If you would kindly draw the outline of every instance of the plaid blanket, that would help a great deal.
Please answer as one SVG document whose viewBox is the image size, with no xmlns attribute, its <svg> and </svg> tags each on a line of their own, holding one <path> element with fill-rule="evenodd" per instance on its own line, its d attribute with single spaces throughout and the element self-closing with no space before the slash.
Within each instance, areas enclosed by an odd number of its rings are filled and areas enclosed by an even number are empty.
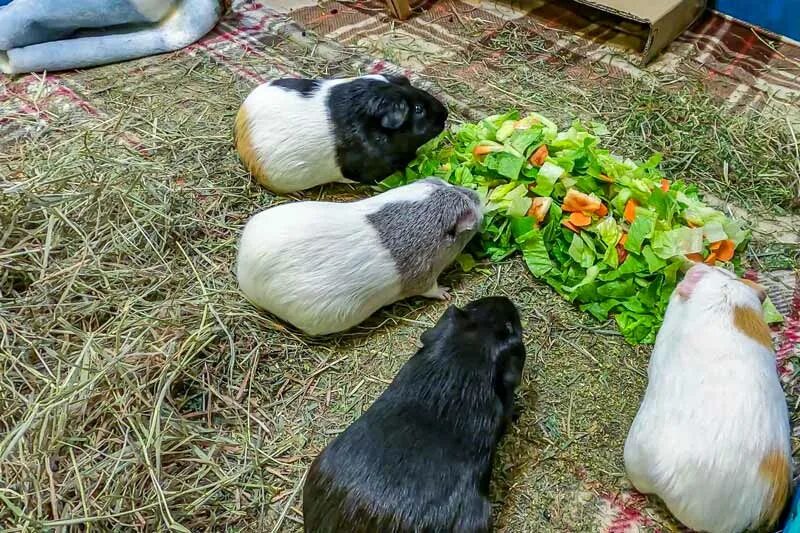
<svg viewBox="0 0 800 533">
<path fill-rule="evenodd" d="M 652 72 L 673 74 L 679 84 L 686 76 L 701 80 L 706 90 L 728 106 L 747 105 L 753 107 L 779 106 L 790 117 L 798 117 L 800 90 L 800 49 L 788 42 L 749 28 L 717 14 L 708 14 L 674 43 L 647 69 L 638 68 L 634 58 L 642 37 L 624 27 L 610 27 L 585 18 L 570 5 L 536 1 L 497 3 L 486 0 L 444 0 L 426 5 L 419 15 L 402 24 L 387 18 L 384 4 L 371 1 L 329 2 L 282 14 L 259 2 L 237 2 L 212 33 L 178 53 L 129 65 L 128 77 L 169 76 L 170 62 L 200 56 L 209 58 L 251 86 L 279 76 L 305 75 L 304 57 L 284 57 L 267 51 L 277 42 L 288 39 L 329 60 L 331 76 L 341 72 L 403 72 L 444 98 L 456 116 L 475 119 L 489 112 L 481 95 L 488 89 L 514 91 L 514 87 L 492 88 L 492 66 L 504 62 L 504 54 L 480 45 L 512 23 L 530 43 L 529 59 L 551 62 L 576 76 L 592 76 L 590 66 L 601 62 L 618 76 L 646 76 Z M 102 94 L 107 80 L 90 71 L 41 76 L 0 77 L 0 147 L 7 148 L 22 140 L 34 140 L 58 118 L 58 126 L 87 128 L 109 119 Z M 664 510 L 624 485 L 614 486 L 593 480 L 590 472 L 577 468 L 572 492 L 565 496 L 569 508 L 590 517 L 599 532 L 620 533 L 658 529 L 668 522 Z M 787 382 L 795 383 L 792 360 L 800 356 L 800 288 L 797 271 L 781 270 L 769 272 L 749 272 L 749 276 L 762 282 L 787 321 L 774 331 L 779 367 Z M 117 134 L 119 144 L 145 155 L 149 154 L 137 131 L 122 129 Z M 525 505 L 524 483 L 511 488 L 507 500 L 513 505 Z M 500 510 L 500 523 L 509 531 L 527 530 Z"/>
</svg>

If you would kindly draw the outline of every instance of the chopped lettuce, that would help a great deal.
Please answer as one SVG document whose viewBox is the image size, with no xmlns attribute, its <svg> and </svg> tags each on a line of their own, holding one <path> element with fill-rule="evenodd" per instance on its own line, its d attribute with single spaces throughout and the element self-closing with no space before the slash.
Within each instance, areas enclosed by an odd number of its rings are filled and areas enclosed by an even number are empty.
<svg viewBox="0 0 800 533">
<path fill-rule="evenodd" d="M 643 163 L 617 157 L 599 146 L 601 136 L 610 133 L 604 125 L 592 122 L 589 128 L 577 121 L 561 132 L 554 122 L 536 112 L 523 117 L 514 110 L 446 131 L 422 147 L 405 171 L 391 176 L 379 184 L 383 188 L 395 187 L 432 175 L 475 190 L 485 201 L 485 214 L 481 230 L 469 251 L 456 259 L 463 270 L 473 270 L 480 259 L 499 261 L 519 252 L 530 272 L 599 321 L 612 318 L 630 343 L 653 343 L 671 295 L 689 255 L 695 260 L 717 260 L 710 247 L 729 240 L 724 249 L 736 251 L 730 263 L 737 268 L 750 236 L 740 222 L 703 203 L 695 187 L 678 180 L 668 182 L 658 169 L 662 157 L 657 153 Z M 552 198 L 548 214 L 541 222 L 529 214 L 543 217 L 530 209 L 536 196 Z M 563 210 L 565 197 L 570 188 L 584 194 L 568 209 L 587 209 L 579 212 Z M 544 145 L 548 151 L 540 167 L 529 159 Z M 779 314 L 767 301 L 764 313 L 771 322 L 782 319 Z M 625 213 L 629 200 L 637 207 Z"/>
</svg>

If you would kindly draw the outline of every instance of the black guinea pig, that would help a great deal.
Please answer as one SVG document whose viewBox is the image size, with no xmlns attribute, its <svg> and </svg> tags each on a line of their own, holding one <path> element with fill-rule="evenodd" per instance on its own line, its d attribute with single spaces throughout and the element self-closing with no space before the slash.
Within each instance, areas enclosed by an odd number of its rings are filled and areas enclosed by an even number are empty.
<svg viewBox="0 0 800 533">
<path fill-rule="evenodd" d="M 337 181 L 374 183 L 407 166 L 414 158 L 419 147 L 443 131 L 447 115 L 445 106 L 426 91 L 416 88 L 404 76 L 368 75 L 362 77 L 342 79 L 279 79 L 259 86 L 245 99 L 237 115 L 234 131 L 236 148 L 243 163 L 260 184 L 276 193 L 289 193 Z"/>
<path fill-rule="evenodd" d="M 513 415 L 514 391 L 520 382 L 525 358 L 519 314 L 510 300 L 504 297 L 489 297 L 472 302 L 462 309 L 451 306 L 434 327 L 422 335 L 422 347 L 402 368 L 386 390 L 367 411 L 323 450 L 310 467 L 303 491 L 303 509 L 306 533 L 487 532 L 491 530 L 491 506 L 488 496 L 493 459 L 497 445 Z"/>
</svg>

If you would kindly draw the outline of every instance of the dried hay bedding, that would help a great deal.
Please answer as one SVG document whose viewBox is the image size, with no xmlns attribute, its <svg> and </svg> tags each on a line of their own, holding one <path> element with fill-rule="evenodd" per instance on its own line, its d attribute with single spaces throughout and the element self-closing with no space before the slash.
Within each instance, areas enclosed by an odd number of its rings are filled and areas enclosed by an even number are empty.
<svg viewBox="0 0 800 533">
<path fill-rule="evenodd" d="M 538 35 L 534 25 L 499 20 L 489 12 L 445 1 L 425 16 L 453 16 L 450 34 L 437 34 L 419 22 L 401 28 L 418 39 L 386 31 L 390 23 L 373 7 L 336 4 L 346 22 L 373 16 L 371 24 L 343 33 L 358 49 L 321 41 L 286 18 L 255 4 L 243 4 L 203 41 L 179 53 L 64 75 L 1 80 L 0 236 L 0 522 L 5 530 L 93 526 L 101 529 L 300 530 L 300 489 L 305 469 L 319 450 L 372 402 L 414 350 L 418 335 L 443 312 L 444 305 L 416 299 L 389 307 L 352 332 L 316 341 L 299 335 L 243 302 L 231 273 L 238 231 L 250 213 L 279 201 L 252 183 L 232 151 L 230 128 L 238 105 L 255 83 L 278 76 L 350 75 L 394 66 L 370 57 L 394 59 L 449 102 L 456 122 L 509 106 L 549 109 L 565 121 L 573 114 L 588 119 L 603 116 L 621 153 L 636 157 L 654 150 L 665 151 L 668 168 L 774 226 L 756 233 L 750 259 L 792 321 L 776 334 L 793 408 L 799 297 L 791 298 L 799 248 L 780 234 L 791 236 L 795 140 L 785 119 L 766 110 L 726 111 L 704 86 L 659 73 L 637 78 L 581 59 Z M 648 348 L 627 346 L 611 325 L 598 325 L 531 278 L 518 259 L 466 274 L 450 272 L 444 277 L 461 303 L 487 294 L 506 294 L 517 302 L 525 318 L 529 359 L 519 397 L 524 413 L 501 447 L 493 487 L 499 531 L 623 531 L 632 524 L 645 530 L 672 525 L 665 511 L 630 492 L 622 470 L 621 445 L 643 389 Z M 300 197 L 351 199 L 366 191 L 344 186 L 313 191 Z M 339 29 L 310 22 L 322 6 L 291 15 L 324 36 Z M 433 59 L 400 50 L 398 44 L 436 44 L 441 53 Z M 368 34 L 377 27 L 386 38 L 376 44 Z M 754 170 L 751 174 L 736 162 L 744 158 Z"/>
</svg>

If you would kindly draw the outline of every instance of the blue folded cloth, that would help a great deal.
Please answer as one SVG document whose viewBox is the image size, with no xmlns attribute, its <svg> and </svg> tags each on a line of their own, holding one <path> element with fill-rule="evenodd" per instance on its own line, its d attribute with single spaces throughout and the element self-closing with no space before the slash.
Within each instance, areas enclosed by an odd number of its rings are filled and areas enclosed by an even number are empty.
<svg viewBox="0 0 800 533">
<path fill-rule="evenodd" d="M 222 0 L 13 0 L 10 4 L 0 7 L 0 72 L 17 73 L 63 70 L 93 66 L 132 59 L 177 50 L 195 42 L 213 28 L 223 11 Z"/>
</svg>

